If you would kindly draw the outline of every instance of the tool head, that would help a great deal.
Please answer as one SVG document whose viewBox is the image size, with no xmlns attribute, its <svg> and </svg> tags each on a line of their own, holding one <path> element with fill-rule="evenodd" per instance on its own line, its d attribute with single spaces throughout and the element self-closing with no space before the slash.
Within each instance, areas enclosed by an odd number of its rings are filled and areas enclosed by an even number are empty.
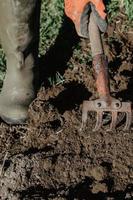
<svg viewBox="0 0 133 200">
<path fill-rule="evenodd" d="M 110 125 L 110 129 L 108 130 L 115 130 L 117 124 L 118 114 L 119 113 L 125 113 L 126 115 L 126 121 L 124 129 L 124 131 L 128 131 L 130 128 L 132 122 L 132 118 L 131 103 L 129 102 L 120 102 L 119 100 L 112 98 L 109 104 L 104 100 L 106 99 L 99 99 L 92 101 L 85 101 L 83 102 L 82 115 L 82 129 L 85 125 L 86 126 L 87 119 L 87 115 L 89 111 L 93 111 L 97 113 L 97 117 L 95 129 L 94 127 L 93 131 L 97 131 L 102 127 L 103 121 L 103 116 L 105 112 L 110 112 L 112 116 L 111 124 Z"/>
</svg>

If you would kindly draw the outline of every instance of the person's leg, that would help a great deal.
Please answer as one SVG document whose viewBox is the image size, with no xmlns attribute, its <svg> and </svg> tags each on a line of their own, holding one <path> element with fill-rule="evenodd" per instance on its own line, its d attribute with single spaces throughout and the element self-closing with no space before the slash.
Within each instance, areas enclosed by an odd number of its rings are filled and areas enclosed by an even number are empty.
<svg viewBox="0 0 133 200">
<path fill-rule="evenodd" d="M 7 67 L 5 79 L 3 85 L 2 91 L 0 95 L 0 115 L 2 119 L 8 123 L 15 124 L 21 124 L 25 122 L 28 116 L 28 107 L 31 102 L 35 97 L 35 90 L 33 82 L 34 82 L 34 70 L 36 67 L 37 62 L 38 46 L 39 30 L 38 32 L 39 24 L 39 6 L 40 0 L 0 0 L 0 41 L 2 45 L 4 51 L 6 55 Z"/>
</svg>

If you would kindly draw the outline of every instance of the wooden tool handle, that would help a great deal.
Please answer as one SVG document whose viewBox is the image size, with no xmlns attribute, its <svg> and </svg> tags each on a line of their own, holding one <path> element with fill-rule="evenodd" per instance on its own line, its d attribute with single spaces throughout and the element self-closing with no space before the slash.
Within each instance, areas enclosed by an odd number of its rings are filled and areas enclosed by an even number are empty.
<svg viewBox="0 0 133 200">
<path fill-rule="evenodd" d="M 89 29 L 89 33 L 91 48 L 93 60 L 93 66 L 95 71 L 96 83 L 97 90 L 99 94 L 100 98 L 102 98 L 106 100 L 108 102 L 110 102 L 110 97 L 109 82 L 107 65 L 107 61 L 105 57 L 104 52 L 101 36 L 100 30 L 99 29 L 95 21 L 95 19 L 93 15 L 93 13 L 92 12 L 90 16 Z"/>
</svg>

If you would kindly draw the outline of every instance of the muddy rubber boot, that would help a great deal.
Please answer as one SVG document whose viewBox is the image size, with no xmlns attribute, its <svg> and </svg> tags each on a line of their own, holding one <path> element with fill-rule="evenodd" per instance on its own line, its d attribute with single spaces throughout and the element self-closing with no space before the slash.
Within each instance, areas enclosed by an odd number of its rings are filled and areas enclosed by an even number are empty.
<svg viewBox="0 0 133 200">
<path fill-rule="evenodd" d="M 0 0 L 0 41 L 2 45 L 4 51 L 6 55 L 7 67 L 5 79 L 3 85 L 2 91 L 0 95 L 0 117 L 6 122 L 10 124 L 24 124 L 28 117 L 28 109 L 29 105 L 35 97 L 35 93 L 36 93 L 34 85 L 35 77 L 34 75 L 35 73 L 37 63 L 39 30 L 39 7 L 40 1 L 36 0 Z"/>
</svg>

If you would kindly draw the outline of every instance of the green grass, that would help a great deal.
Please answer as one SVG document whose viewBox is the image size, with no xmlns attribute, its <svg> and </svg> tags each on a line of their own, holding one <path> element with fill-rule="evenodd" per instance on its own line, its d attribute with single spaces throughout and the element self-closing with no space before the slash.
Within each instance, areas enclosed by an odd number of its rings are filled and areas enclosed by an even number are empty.
<svg viewBox="0 0 133 200">
<path fill-rule="evenodd" d="M 63 9 L 64 7 L 63 0 L 42 0 L 41 13 L 41 18 L 40 35 L 40 54 L 44 55 L 51 45 L 53 45 L 54 42 L 59 32 L 59 30 L 61 26 L 63 19 L 63 15 L 64 11 Z"/>
<path fill-rule="evenodd" d="M 59 30 L 62 24 L 63 19 L 64 5 L 64 1 L 62 0 L 42 0 L 41 14 L 41 18 L 40 37 L 40 48 L 39 46 L 40 55 L 44 55 L 48 50 L 51 45 L 53 45 L 56 38 L 59 32 Z M 127 16 L 130 25 L 132 24 L 133 16 L 133 0 L 106 0 L 107 4 L 107 9 L 109 16 L 111 20 L 117 15 L 119 14 L 120 8 L 123 8 L 124 11 Z M 6 63 L 4 54 L 1 48 L 0 49 L 0 87 L 1 85 L 4 77 L 5 69 L 5 65 Z M 74 51 L 74 56 L 78 58 L 80 62 L 87 62 L 86 60 L 87 58 L 83 55 L 82 54 L 81 50 L 77 47 Z M 71 64 L 70 62 L 70 67 L 72 67 Z M 58 76 L 59 78 L 59 73 Z"/>
<path fill-rule="evenodd" d="M 106 0 L 107 7 L 107 11 L 111 21 L 115 16 L 119 15 L 120 10 L 123 10 L 128 19 L 129 24 L 132 25 L 133 15 L 133 1 L 131 0 Z"/>
<path fill-rule="evenodd" d="M 131 0 L 124 0 L 123 2 L 123 6 L 125 10 L 126 15 L 127 15 L 129 20 L 132 24 L 133 26 L 132 20 L 133 22 L 133 1 Z"/>
</svg>

